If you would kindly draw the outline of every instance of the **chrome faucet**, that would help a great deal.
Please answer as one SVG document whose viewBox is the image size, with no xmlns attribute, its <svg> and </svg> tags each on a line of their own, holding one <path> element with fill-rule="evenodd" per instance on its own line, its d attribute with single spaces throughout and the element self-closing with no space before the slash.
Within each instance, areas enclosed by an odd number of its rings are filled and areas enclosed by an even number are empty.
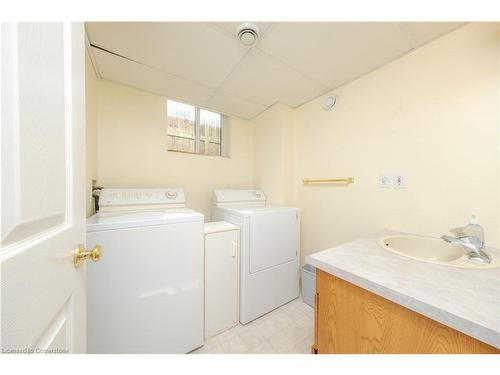
<svg viewBox="0 0 500 375">
<path fill-rule="evenodd" d="M 459 228 L 450 231 L 457 235 L 456 237 L 449 235 L 444 235 L 440 238 L 447 242 L 459 245 L 461 245 L 465 252 L 467 256 L 471 259 L 478 260 L 483 263 L 491 263 L 491 258 L 483 251 L 484 245 L 481 240 L 475 236 L 470 236 L 466 234 L 464 228 Z"/>
</svg>

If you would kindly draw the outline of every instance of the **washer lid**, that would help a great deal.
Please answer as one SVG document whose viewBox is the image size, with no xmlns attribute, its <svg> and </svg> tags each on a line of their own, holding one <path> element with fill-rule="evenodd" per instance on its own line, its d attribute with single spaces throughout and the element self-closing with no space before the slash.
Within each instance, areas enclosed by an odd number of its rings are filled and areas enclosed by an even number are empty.
<svg viewBox="0 0 500 375">
<path fill-rule="evenodd" d="M 203 214 L 197 212 L 186 208 L 173 209 L 134 211 L 110 212 L 101 212 L 92 216 L 87 219 L 87 232 L 91 232 L 108 230 L 119 229 L 157 225 L 189 222 L 198 221 L 203 221 Z"/>
</svg>

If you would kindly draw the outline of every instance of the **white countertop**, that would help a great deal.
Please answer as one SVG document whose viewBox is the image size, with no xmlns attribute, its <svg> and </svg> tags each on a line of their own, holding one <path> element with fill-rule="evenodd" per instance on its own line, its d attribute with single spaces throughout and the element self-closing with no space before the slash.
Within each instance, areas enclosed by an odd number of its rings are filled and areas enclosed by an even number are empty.
<svg viewBox="0 0 500 375">
<path fill-rule="evenodd" d="M 388 235 L 405 233 L 390 231 L 383 231 L 371 236 L 359 239 L 307 256 L 306 262 L 324 271 L 405 307 L 466 334 L 495 347 L 500 349 L 500 268 L 492 269 L 465 269 L 428 263 L 400 256 L 384 249 L 376 242 L 379 238 Z M 489 252 L 498 253 L 497 249 L 487 248 Z"/>
<path fill-rule="evenodd" d="M 239 231 L 240 229 L 238 226 L 228 222 L 224 221 L 220 221 L 216 222 L 206 222 L 204 225 L 204 233 L 206 234 L 219 233 L 219 232 L 232 231 L 236 230 Z"/>
</svg>

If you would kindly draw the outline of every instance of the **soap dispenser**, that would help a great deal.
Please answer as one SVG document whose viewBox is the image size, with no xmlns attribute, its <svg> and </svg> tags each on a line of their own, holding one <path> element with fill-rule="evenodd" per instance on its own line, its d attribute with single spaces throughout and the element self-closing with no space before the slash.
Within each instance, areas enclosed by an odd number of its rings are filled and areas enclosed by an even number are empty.
<svg viewBox="0 0 500 375">
<path fill-rule="evenodd" d="M 484 246 L 484 232 L 483 228 L 478 222 L 477 218 L 475 214 L 473 214 L 469 222 L 465 228 L 465 232 L 467 236 L 471 237 L 471 242 L 475 242 L 482 247 Z"/>
</svg>

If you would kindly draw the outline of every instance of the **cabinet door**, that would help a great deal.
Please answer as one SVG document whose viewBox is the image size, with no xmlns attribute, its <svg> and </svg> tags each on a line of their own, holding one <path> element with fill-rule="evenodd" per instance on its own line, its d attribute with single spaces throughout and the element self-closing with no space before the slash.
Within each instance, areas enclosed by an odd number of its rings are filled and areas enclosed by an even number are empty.
<svg viewBox="0 0 500 375">
<path fill-rule="evenodd" d="M 239 241 L 238 230 L 207 234 L 205 238 L 205 337 L 211 337 L 237 324 L 239 312 L 238 310 L 239 288 Z"/>
<path fill-rule="evenodd" d="M 320 270 L 317 270 L 317 288 L 315 340 L 313 351 L 322 354 L 465 354 L 498 353 L 499 350 L 451 328 L 437 322 L 366 290 Z"/>
</svg>

